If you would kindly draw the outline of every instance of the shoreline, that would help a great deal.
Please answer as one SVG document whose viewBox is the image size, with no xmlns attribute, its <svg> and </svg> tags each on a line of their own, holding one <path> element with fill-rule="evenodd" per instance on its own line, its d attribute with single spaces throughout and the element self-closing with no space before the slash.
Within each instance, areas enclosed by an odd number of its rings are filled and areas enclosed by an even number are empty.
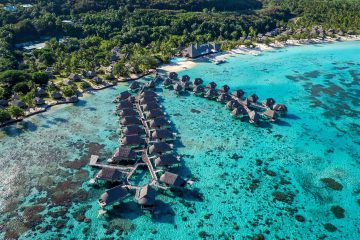
<svg viewBox="0 0 360 240">
<path fill-rule="evenodd" d="M 194 59 L 189 59 L 187 58 L 183 61 L 166 64 L 160 66 L 155 70 L 153 69 L 143 74 L 133 75 L 127 78 L 121 77 L 117 79 L 116 83 L 112 84 L 108 84 L 97 88 L 83 90 L 78 98 L 85 97 L 87 93 L 99 91 L 107 88 L 116 86 L 120 83 L 124 83 L 137 80 L 157 72 L 176 72 L 194 68 L 198 63 L 200 59 L 210 59 L 213 61 L 224 61 L 230 57 L 241 54 L 246 55 L 258 55 L 265 51 L 269 51 L 294 46 L 312 45 L 348 41 L 360 41 L 360 36 L 354 35 L 346 37 L 332 38 L 328 37 L 323 40 L 321 39 L 302 39 L 298 40 L 290 39 L 285 42 L 277 42 L 267 45 L 263 43 L 256 43 L 256 46 L 252 48 L 241 45 L 231 50 L 207 55 Z M 52 102 L 42 107 L 31 108 L 25 116 L 17 119 L 12 119 L 4 123 L 0 124 L 0 129 L 9 125 L 20 122 L 32 116 L 48 111 L 51 107 L 59 105 L 74 103 L 78 101 L 72 101 L 65 99 L 66 100 Z"/>
</svg>

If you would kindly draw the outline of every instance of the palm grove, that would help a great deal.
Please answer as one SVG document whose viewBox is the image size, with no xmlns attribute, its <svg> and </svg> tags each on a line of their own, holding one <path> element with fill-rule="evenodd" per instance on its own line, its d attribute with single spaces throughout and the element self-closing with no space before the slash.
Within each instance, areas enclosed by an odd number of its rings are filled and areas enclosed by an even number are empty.
<svg viewBox="0 0 360 240">
<path fill-rule="evenodd" d="M 143 73 L 161 64 L 167 62 L 185 46 L 191 43 L 221 42 L 224 49 L 231 48 L 241 43 L 250 44 L 257 39 L 258 33 L 264 33 L 276 28 L 293 28 L 304 27 L 309 29 L 316 25 L 321 25 L 326 29 L 330 28 L 357 33 L 360 28 L 360 2 L 350 0 L 342 1 L 338 0 L 320 1 L 316 2 L 308 0 L 221 0 L 182 0 L 72 0 L 68 1 L 54 0 L 20 1 L 32 5 L 31 9 L 18 7 L 16 11 L 0 11 L 0 122 L 20 117 L 24 114 L 22 108 L 18 106 L 7 105 L 7 102 L 16 96 L 28 106 L 34 106 L 34 99 L 37 95 L 37 89 L 43 88 L 50 98 L 52 91 L 59 90 L 66 97 L 76 94 L 76 90 L 89 88 L 94 83 L 91 79 L 69 86 L 63 86 L 59 80 L 66 78 L 69 74 L 95 70 L 106 81 L 112 81 L 112 76 L 127 76 L 133 73 Z M 44 48 L 26 51 L 16 47 L 18 43 L 40 39 L 45 36 L 50 37 Z M 310 31 L 292 36 L 278 36 L 267 41 L 284 40 L 290 37 L 303 38 L 310 37 Z M 110 75 L 106 75 L 106 68 L 109 64 L 113 66 Z M 11 1 L 3 6 L 12 5 L 18 6 L 17 1 Z M 113 58 L 114 52 L 110 51 L 117 46 L 117 58 Z M 51 75 L 44 72 L 49 66 L 53 70 Z"/>
</svg>

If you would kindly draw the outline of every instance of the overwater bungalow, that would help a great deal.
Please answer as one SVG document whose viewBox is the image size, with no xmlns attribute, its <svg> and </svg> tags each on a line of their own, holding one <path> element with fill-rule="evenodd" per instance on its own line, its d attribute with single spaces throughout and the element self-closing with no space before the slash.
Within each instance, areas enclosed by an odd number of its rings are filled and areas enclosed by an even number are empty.
<svg viewBox="0 0 360 240">
<path fill-rule="evenodd" d="M 126 196 L 128 193 L 128 189 L 124 186 L 117 186 L 110 189 L 106 190 L 104 194 L 102 194 L 98 202 L 100 207 L 103 208 L 110 205 L 115 203 L 126 197 Z"/>
<path fill-rule="evenodd" d="M 172 150 L 172 146 L 164 142 L 155 142 L 150 145 L 148 149 L 149 153 L 149 154 L 154 155 L 161 155 L 166 153 Z"/>
<path fill-rule="evenodd" d="M 159 109 L 152 109 L 154 110 L 150 110 L 146 112 L 145 111 L 145 116 L 147 120 L 152 119 L 163 117 L 165 116 L 164 112 Z"/>
<path fill-rule="evenodd" d="M 253 94 L 247 97 L 247 99 L 248 101 L 252 103 L 256 103 L 259 98 L 256 94 Z"/>
<path fill-rule="evenodd" d="M 193 85 L 196 86 L 203 84 L 203 80 L 200 78 L 195 78 L 192 82 Z"/>
<path fill-rule="evenodd" d="M 205 89 L 204 87 L 200 85 L 196 85 L 193 89 L 193 91 L 194 95 L 198 96 L 202 96 L 204 94 L 205 90 Z"/>
<path fill-rule="evenodd" d="M 103 167 L 95 176 L 92 182 L 92 183 L 97 181 L 100 180 L 111 182 L 124 182 L 126 177 L 123 173 L 118 170 L 114 168 L 108 167 Z"/>
<path fill-rule="evenodd" d="M 268 109 L 262 113 L 262 116 L 267 119 L 268 119 L 273 122 L 274 121 L 276 121 L 276 112 L 274 110 Z"/>
<path fill-rule="evenodd" d="M 156 195 L 156 190 L 152 187 L 149 185 L 145 185 L 145 186 L 139 189 L 137 189 L 135 196 L 135 197 L 142 208 L 150 208 L 154 207 Z"/>
<path fill-rule="evenodd" d="M 227 93 L 230 89 L 231 88 L 227 85 L 224 85 L 220 87 L 219 90 L 220 92 Z"/>
<path fill-rule="evenodd" d="M 156 92 L 150 90 L 150 91 L 148 90 L 144 90 L 146 91 L 142 91 L 140 94 L 141 99 L 143 97 L 151 97 L 155 98 L 159 96 L 155 93 Z"/>
<path fill-rule="evenodd" d="M 140 105 L 144 105 L 149 103 L 151 102 L 155 102 L 157 101 L 156 97 L 150 96 L 143 96 L 145 97 L 140 97 L 138 101 Z"/>
<path fill-rule="evenodd" d="M 142 106 L 142 111 L 148 111 L 156 109 L 160 109 L 160 105 L 156 102 L 151 102 L 149 103 L 148 103 Z"/>
<path fill-rule="evenodd" d="M 170 172 L 165 171 L 160 177 L 160 181 L 168 186 L 173 187 L 184 187 L 186 185 L 186 181 L 178 175 Z"/>
<path fill-rule="evenodd" d="M 275 103 L 275 100 L 272 98 L 268 98 L 262 101 L 262 105 L 267 108 L 272 108 Z"/>
<path fill-rule="evenodd" d="M 132 147 L 139 147 L 144 145 L 145 143 L 145 139 L 137 135 L 128 135 L 130 136 L 126 136 L 121 139 L 120 144 L 121 146 Z"/>
<path fill-rule="evenodd" d="M 141 127 L 138 125 L 129 125 L 122 129 L 122 131 L 123 135 L 127 136 L 132 135 L 141 135 L 145 134 L 145 130 Z"/>
<path fill-rule="evenodd" d="M 245 92 L 243 90 L 239 89 L 240 90 L 236 90 L 231 93 L 232 95 L 233 96 L 240 99 L 244 96 Z"/>
<path fill-rule="evenodd" d="M 117 148 L 114 154 L 111 158 L 106 161 L 109 163 L 117 163 L 130 162 L 134 162 L 137 160 L 137 156 L 136 152 L 133 151 L 132 148 L 128 147 L 120 146 L 121 147 Z"/>
<path fill-rule="evenodd" d="M 158 129 L 151 133 L 151 140 L 154 141 L 161 141 L 159 142 L 166 141 L 172 141 L 176 139 L 176 134 L 167 129 Z"/>
<path fill-rule="evenodd" d="M 260 119 L 260 118 L 257 112 L 255 111 L 250 111 L 249 113 L 248 111 L 249 121 L 251 123 L 257 123 Z"/>
<path fill-rule="evenodd" d="M 139 115 L 137 111 L 133 109 L 129 108 L 127 108 L 122 110 L 117 114 L 122 118 L 129 116 L 137 116 Z"/>
<path fill-rule="evenodd" d="M 81 77 L 77 74 L 71 73 L 68 77 L 69 80 L 74 81 L 80 81 L 81 79 Z"/>
<path fill-rule="evenodd" d="M 51 94 L 52 98 L 53 98 L 57 100 L 62 98 L 62 96 L 60 92 L 56 91 L 55 91 Z"/>
<path fill-rule="evenodd" d="M 172 86 L 173 82 L 170 78 L 166 78 L 162 83 L 162 86 L 165 88 L 170 88 Z"/>
<path fill-rule="evenodd" d="M 171 80 L 175 80 L 178 76 L 179 75 L 175 72 L 170 72 L 168 78 L 173 79 Z"/>
<path fill-rule="evenodd" d="M 21 107 L 19 108 L 26 109 L 28 107 L 24 102 L 18 99 L 14 99 L 11 103 L 12 106 Z"/>
<path fill-rule="evenodd" d="M 146 82 L 145 87 L 150 88 L 155 88 L 156 84 L 157 83 L 153 80 L 149 80 L 151 81 Z"/>
<path fill-rule="evenodd" d="M 227 102 L 232 100 L 232 96 L 230 94 L 226 93 L 223 93 L 219 95 L 217 99 L 217 101 L 223 103 L 227 103 Z"/>
<path fill-rule="evenodd" d="M 134 108 L 134 104 L 132 103 L 128 100 L 123 100 L 121 101 L 120 101 L 116 107 L 117 110 L 130 109 Z"/>
<path fill-rule="evenodd" d="M 154 163 L 156 167 L 166 167 L 173 166 L 179 164 L 180 164 L 180 159 L 174 155 L 172 154 L 164 154 L 158 157 L 154 160 Z"/>
<path fill-rule="evenodd" d="M 45 104 L 45 100 L 39 97 L 35 97 L 34 100 L 35 105 L 39 106 Z"/>
<path fill-rule="evenodd" d="M 210 99 L 216 99 L 218 96 L 218 92 L 214 89 L 210 89 L 205 93 L 204 97 Z"/>
<path fill-rule="evenodd" d="M 179 95 L 183 89 L 183 87 L 179 84 L 181 83 L 175 83 L 173 88 L 175 92 L 175 93 Z"/>
<path fill-rule="evenodd" d="M 245 108 L 241 105 L 236 108 L 232 110 L 231 115 L 236 118 L 241 118 L 247 115 L 248 115 L 248 114 Z"/>
<path fill-rule="evenodd" d="M 180 80 L 182 83 L 189 82 L 190 81 L 190 77 L 187 75 L 183 75 Z"/>
<path fill-rule="evenodd" d="M 206 87 L 206 88 L 211 89 L 215 89 L 217 85 L 215 82 L 211 82 L 207 84 Z"/>
<path fill-rule="evenodd" d="M 230 109 L 231 110 L 232 110 L 240 106 L 241 104 L 236 100 L 232 100 L 230 101 L 226 104 L 226 108 Z"/>
<path fill-rule="evenodd" d="M 131 96 L 133 96 L 127 91 L 123 91 L 125 92 L 122 92 L 115 98 L 113 102 L 116 103 L 120 101 L 126 100 L 127 99 Z"/>
<path fill-rule="evenodd" d="M 130 85 L 128 89 L 130 91 L 135 92 L 139 90 L 141 86 L 140 86 L 139 82 L 135 81 L 133 81 Z"/>
<path fill-rule="evenodd" d="M 137 117 L 133 116 L 128 116 L 130 117 L 125 117 L 121 120 L 120 124 L 124 126 L 135 125 L 141 125 L 142 123 Z"/>
<path fill-rule="evenodd" d="M 282 104 L 276 104 L 273 106 L 273 110 L 277 112 L 282 116 L 283 116 L 287 113 L 288 109 L 287 109 L 286 105 Z"/>
<path fill-rule="evenodd" d="M 161 129 L 170 128 L 171 126 L 170 127 L 170 122 L 164 118 L 155 118 L 157 119 L 152 119 L 148 124 L 151 129 Z"/>
</svg>

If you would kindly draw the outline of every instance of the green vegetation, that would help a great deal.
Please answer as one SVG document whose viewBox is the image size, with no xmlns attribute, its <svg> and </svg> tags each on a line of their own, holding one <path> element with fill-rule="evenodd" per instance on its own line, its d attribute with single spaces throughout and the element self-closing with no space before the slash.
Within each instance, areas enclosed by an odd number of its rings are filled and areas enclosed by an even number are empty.
<svg viewBox="0 0 360 240">
<path fill-rule="evenodd" d="M 15 106 L 12 106 L 8 107 L 8 112 L 11 116 L 12 117 L 16 119 L 18 119 L 20 117 L 24 116 L 24 110 L 22 108 Z"/>
<path fill-rule="evenodd" d="M 253 47 L 256 41 L 268 43 L 275 40 L 284 41 L 291 37 L 297 39 L 324 36 L 324 31 L 327 35 L 349 33 L 358 34 L 360 29 L 360 1 L 350 0 L 329 0 L 325 1 L 315 0 L 190 0 L 85 0 L 63 1 L 55 0 L 29 0 L 24 2 L 34 4 L 31 8 L 18 7 L 16 12 L 10 12 L 0 9 L 0 98 L 10 99 L 15 92 L 30 107 L 36 94 L 36 89 L 42 87 L 49 92 L 60 91 L 66 96 L 76 95 L 75 87 L 64 86 L 60 83 L 72 73 L 80 73 L 94 69 L 105 80 L 111 80 L 112 76 L 123 77 L 146 72 L 162 63 L 167 63 L 173 55 L 179 54 L 182 48 L 192 43 L 221 42 L 223 50 L 230 49 L 241 43 Z M 28 41 L 41 40 L 42 37 L 49 37 L 44 48 L 27 51 L 16 47 L 16 44 Z M 90 86 L 88 82 L 82 80 L 77 86 L 84 90 Z M 21 1 L 3 1 L 4 4 L 16 4 Z M 276 29 L 276 34 L 264 34 Z M 51 66 L 50 74 L 43 71 Z M 323 26 L 315 31 L 313 26 Z M 112 71 L 105 70 L 112 64 Z M 328 29 L 335 29 L 329 33 Z"/>
</svg>

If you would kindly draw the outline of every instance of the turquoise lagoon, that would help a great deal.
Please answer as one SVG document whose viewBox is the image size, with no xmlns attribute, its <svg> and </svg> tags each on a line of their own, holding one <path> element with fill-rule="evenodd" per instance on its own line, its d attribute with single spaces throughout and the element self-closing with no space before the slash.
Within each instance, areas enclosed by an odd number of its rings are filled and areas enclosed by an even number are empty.
<svg viewBox="0 0 360 240">
<path fill-rule="evenodd" d="M 197 67 L 179 73 L 202 78 L 207 82 L 214 81 L 219 85 L 228 84 L 232 89 L 241 88 L 248 94 L 255 93 L 262 99 L 271 97 L 289 107 L 289 115 L 275 124 L 263 124 L 258 128 L 239 120 L 232 119 L 229 112 L 219 103 L 196 97 L 191 94 L 178 97 L 170 91 L 157 89 L 162 98 L 162 103 L 179 136 L 175 149 L 183 158 L 183 167 L 175 170 L 187 178 L 195 180 L 194 184 L 182 191 L 166 192 L 157 196 L 157 202 L 160 212 L 157 216 L 141 211 L 131 196 L 107 214 L 98 217 L 97 199 L 107 186 L 91 187 L 86 184 L 96 171 L 87 166 L 90 154 L 99 154 L 104 159 L 110 156 L 117 145 L 118 138 L 116 118 L 112 113 L 115 106 L 111 102 L 117 93 L 126 89 L 127 84 L 104 90 L 85 97 L 75 105 L 58 106 L 43 114 L 32 117 L 22 123 L 2 129 L 0 133 L 0 213 L 0 238 L 9 237 L 25 239 L 245 239 L 262 234 L 267 239 L 360 239 L 360 117 L 360 42 L 344 42 L 333 44 L 292 47 L 264 53 L 258 56 L 239 55 L 229 58 L 225 64 L 217 65 L 200 60 Z"/>
</svg>

